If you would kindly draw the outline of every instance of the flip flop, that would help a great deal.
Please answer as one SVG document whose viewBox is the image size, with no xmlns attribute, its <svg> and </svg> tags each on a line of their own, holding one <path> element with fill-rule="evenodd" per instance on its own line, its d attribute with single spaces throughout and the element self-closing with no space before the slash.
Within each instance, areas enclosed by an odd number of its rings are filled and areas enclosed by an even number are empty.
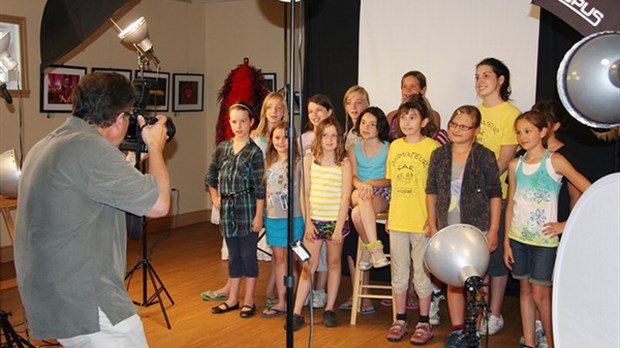
<svg viewBox="0 0 620 348">
<path fill-rule="evenodd" d="M 260 313 L 260 316 L 263 318 L 271 318 L 279 316 L 285 314 L 285 311 L 271 308 L 267 308 Z"/>
<path fill-rule="evenodd" d="M 270 308 L 274 306 L 279 303 L 279 299 L 276 297 L 267 296 L 265 299 L 266 305 L 266 306 Z"/>
<path fill-rule="evenodd" d="M 228 299 L 228 296 L 220 295 L 219 295 L 213 290 L 209 290 L 205 292 L 201 292 L 201 296 L 202 300 L 207 301 L 224 301 Z"/>
<path fill-rule="evenodd" d="M 352 300 L 350 297 L 346 302 L 342 303 L 338 308 L 339 310 L 346 311 L 351 311 L 352 309 Z"/>
<path fill-rule="evenodd" d="M 362 315 L 371 315 L 376 313 L 376 310 L 372 306 L 370 307 L 365 307 L 367 308 L 362 307 L 359 313 Z"/>
</svg>

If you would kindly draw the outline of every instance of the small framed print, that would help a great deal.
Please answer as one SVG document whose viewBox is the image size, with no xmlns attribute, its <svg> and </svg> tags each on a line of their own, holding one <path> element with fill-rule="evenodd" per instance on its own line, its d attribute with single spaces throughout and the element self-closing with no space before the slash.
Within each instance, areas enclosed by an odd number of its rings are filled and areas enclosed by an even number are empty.
<svg viewBox="0 0 620 348">
<path fill-rule="evenodd" d="M 41 79 L 40 112 L 48 112 L 67 113 L 72 111 L 72 98 L 74 89 L 78 85 L 80 78 L 86 74 L 87 68 L 85 67 L 74 66 L 52 65 L 44 70 L 41 74 Z"/>
<path fill-rule="evenodd" d="M 173 103 L 172 110 L 175 112 L 181 112 L 183 111 L 188 112 L 203 111 L 204 105 L 203 106 L 204 74 L 174 74 L 173 76 Z"/>
<path fill-rule="evenodd" d="M 127 79 L 131 81 L 132 79 L 132 70 L 128 69 L 109 68 L 93 67 L 92 66 L 91 71 L 92 72 L 113 73 L 117 73 L 122 75 L 126 77 Z"/>
<path fill-rule="evenodd" d="M 156 72 L 135 70 L 135 78 L 143 78 L 149 81 L 149 85 L 151 86 L 148 101 L 145 110 L 150 111 L 169 111 L 169 81 L 170 73 L 166 72 Z"/>
<path fill-rule="evenodd" d="M 267 88 L 270 92 L 275 92 L 277 89 L 277 78 L 276 73 L 263 73 L 263 77 Z"/>
</svg>

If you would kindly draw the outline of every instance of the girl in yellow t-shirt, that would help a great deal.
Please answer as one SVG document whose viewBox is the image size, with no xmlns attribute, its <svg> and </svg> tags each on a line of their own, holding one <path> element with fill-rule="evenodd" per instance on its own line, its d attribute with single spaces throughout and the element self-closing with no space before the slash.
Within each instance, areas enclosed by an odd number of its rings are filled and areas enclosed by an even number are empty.
<svg viewBox="0 0 620 348">
<path fill-rule="evenodd" d="M 390 235 L 390 240 L 392 263 L 392 284 L 397 314 L 396 320 L 388 331 L 387 340 L 398 341 L 408 333 L 406 306 L 407 290 L 409 284 L 410 266 L 413 261 L 413 283 L 419 299 L 420 319 L 410 340 L 415 345 L 426 344 L 432 337 L 432 327 L 429 322 L 429 314 L 432 290 L 430 276 L 423 264 L 424 251 L 427 241 L 428 226 L 425 190 L 431 153 L 440 145 L 428 136 L 434 134 L 434 124 L 430 122 L 432 110 L 429 109 L 423 96 L 418 96 L 405 101 L 398 109 L 400 137 L 391 144 L 387 158 L 386 179 L 391 179 L 392 191 L 388 221 L 386 228 Z"/>
</svg>

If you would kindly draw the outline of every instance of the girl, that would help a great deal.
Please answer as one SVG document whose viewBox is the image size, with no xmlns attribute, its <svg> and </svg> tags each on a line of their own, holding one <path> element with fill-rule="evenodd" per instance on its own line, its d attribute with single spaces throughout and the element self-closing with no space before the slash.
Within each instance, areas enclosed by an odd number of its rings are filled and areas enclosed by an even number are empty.
<svg viewBox="0 0 620 348">
<path fill-rule="evenodd" d="M 517 148 L 517 141 L 514 129 L 514 121 L 521 112 L 508 101 L 511 93 L 510 82 L 510 71 L 504 63 L 494 58 L 485 58 L 476 66 L 475 79 L 475 88 L 478 96 L 483 102 L 478 106 L 483 120 L 477 138 L 479 143 L 494 152 L 499 167 L 500 179 L 502 186 L 502 198 L 506 199 L 507 194 L 506 175 L 506 169 Z M 498 247 L 495 252 L 491 253 L 488 274 L 490 286 L 490 297 L 487 301 L 491 314 L 487 320 L 485 315 L 480 325 L 480 335 L 494 335 L 503 328 L 504 322 L 501 312 L 508 276 L 508 271 L 503 262 L 503 243 L 498 243 Z M 504 221 L 500 221 L 500 225 L 498 237 L 501 242 L 504 238 Z M 501 217 L 505 217 L 505 202 L 503 202 Z"/>
<path fill-rule="evenodd" d="M 329 119 L 320 123 L 317 129 L 317 137 L 314 142 L 312 148 L 313 153 L 304 157 L 304 181 L 306 186 L 302 187 L 304 207 L 305 231 L 305 244 L 311 256 L 309 263 L 304 263 L 297 292 L 294 311 L 293 325 L 295 330 L 299 329 L 304 323 L 304 319 L 301 315 L 301 310 L 310 290 L 310 279 L 317 268 L 319 252 L 322 245 L 327 243 L 328 283 L 327 301 L 323 315 L 325 327 L 334 327 L 339 325 L 334 307 L 340 283 L 342 244 L 343 239 L 348 233 L 347 217 L 351 191 L 351 166 L 349 161 L 345 156 L 343 134 L 339 122 Z"/>
<path fill-rule="evenodd" d="M 427 81 L 426 77 L 422 72 L 413 70 L 404 74 L 401 79 L 401 104 L 414 96 L 421 95 L 425 95 L 427 90 Z M 440 129 L 441 123 L 441 118 L 438 112 L 433 110 L 431 120 L 436 128 L 436 132 L 431 136 L 442 145 L 448 142 L 448 137 L 445 130 Z M 391 140 L 399 138 L 398 124 L 397 109 L 391 112 L 386 116 L 390 125 L 390 131 L 389 135 Z M 432 110 L 432 108 L 429 103 L 428 107 Z"/>
<path fill-rule="evenodd" d="M 548 122 L 544 115 L 531 110 L 519 116 L 514 124 L 520 146 L 526 151 L 524 155 L 511 161 L 508 168 L 509 180 L 508 202 L 506 214 L 507 234 L 504 240 L 504 263 L 512 272 L 514 278 L 520 281 L 520 306 L 525 347 L 535 347 L 535 314 L 538 310 L 549 348 L 554 348 L 551 314 L 551 286 L 553 269 L 558 243 L 558 237 L 562 232 L 557 223 L 557 205 L 562 176 L 564 176 L 581 192 L 585 191 L 590 185 L 589 181 L 573 168 L 571 164 L 560 154 L 550 152 L 546 149 L 548 132 Z"/>
<path fill-rule="evenodd" d="M 345 117 L 349 116 L 351 122 L 349 127 L 349 119 L 347 119 L 347 127 L 345 149 L 348 151 L 351 145 L 353 145 L 356 140 L 361 140 L 360 134 L 355 131 L 355 127 L 359 118 L 362 114 L 362 111 L 369 107 L 370 104 L 368 92 L 361 86 L 351 86 L 345 93 L 343 100 L 343 104 L 345 107 Z"/>
<path fill-rule="evenodd" d="M 251 137 L 264 153 L 266 153 L 267 144 L 267 140 L 274 126 L 279 122 L 283 121 L 285 116 L 287 113 L 287 107 L 283 95 L 275 92 L 270 92 L 264 99 L 262 104 L 259 123 L 255 130 L 251 131 Z"/>
<path fill-rule="evenodd" d="M 345 116 L 349 116 L 347 119 L 347 131 L 345 139 L 345 148 L 348 152 L 355 142 L 361 140 L 359 130 L 356 130 L 356 125 L 362 113 L 369 105 L 369 97 L 367 92 L 362 86 L 352 86 L 346 92 L 343 99 L 343 103 L 345 107 Z M 356 230 L 352 230 L 348 238 L 345 239 L 343 249 L 343 258 L 345 256 L 350 275 L 355 275 L 356 259 L 359 235 Z M 360 314 L 367 315 L 375 313 L 374 308 L 370 299 L 364 299 L 362 303 Z M 352 297 L 349 297 L 346 301 L 337 308 L 348 312 L 352 307 Z M 367 285 L 369 278 L 369 273 L 363 273 L 364 278 L 363 283 Z M 352 289 L 353 289 L 354 277 L 351 277 Z M 351 122 L 351 126 L 349 126 L 349 118 Z"/>
<path fill-rule="evenodd" d="M 308 103 L 308 113 L 309 121 L 304 132 L 301 136 L 302 152 L 304 156 L 312 153 L 312 145 L 315 139 L 315 132 L 319 123 L 324 120 L 329 119 L 337 123 L 333 105 L 331 101 L 327 96 L 320 94 L 316 94 L 309 98 Z M 317 271 L 316 283 L 314 284 L 315 288 L 313 292 L 313 301 L 312 305 L 315 309 L 324 307 L 327 300 L 326 285 L 327 287 L 327 271 L 326 250 L 324 245 L 320 252 L 320 257 Z"/>
<path fill-rule="evenodd" d="M 427 240 L 427 215 L 425 189 L 431 152 L 440 145 L 427 136 L 434 134 L 434 126 L 430 120 L 432 111 L 428 108 L 423 96 L 415 96 L 404 103 L 398 108 L 399 126 L 402 136 L 390 145 L 386 168 L 386 179 L 391 179 L 392 194 L 386 231 L 389 230 L 392 262 L 392 283 L 397 313 L 396 320 L 388 331 L 387 340 L 398 341 L 404 337 L 408 330 L 406 307 L 407 290 L 409 281 L 410 267 L 413 261 L 413 283 L 419 299 L 420 318 L 415 331 L 410 340 L 414 344 L 424 344 L 432 338 L 432 328 L 429 322 L 429 313 L 432 290 L 430 277 L 423 264 L 424 251 Z"/>
<path fill-rule="evenodd" d="M 332 102 L 327 96 L 320 94 L 316 94 L 308 99 L 308 117 L 309 121 L 306 126 L 301 136 L 302 152 L 304 156 L 308 154 L 312 153 L 312 145 L 315 139 L 315 132 L 316 128 L 320 122 L 331 117 L 335 121 L 334 108 Z"/>
<path fill-rule="evenodd" d="M 207 174 L 206 180 L 214 208 L 221 210 L 220 230 L 225 238 L 229 249 L 229 267 L 230 289 L 229 298 L 218 306 L 212 307 L 212 313 L 217 314 L 239 309 L 238 297 L 241 276 L 246 278 L 244 304 L 240 313 L 241 318 L 251 318 L 256 312 L 253 296 L 258 270 L 258 266 L 256 253 L 257 233 L 263 226 L 263 213 L 265 193 L 265 187 L 263 182 L 264 162 L 261 150 L 250 138 L 250 129 L 254 121 L 251 108 L 246 104 L 240 102 L 232 105 L 229 110 L 231 128 L 234 134 L 233 138 L 218 145 Z"/>
<path fill-rule="evenodd" d="M 270 318 L 283 314 L 286 309 L 285 287 L 282 281 L 285 275 L 286 261 L 288 242 L 288 167 L 289 147 L 288 138 L 284 135 L 289 124 L 285 122 L 279 122 L 274 125 L 269 138 L 266 156 L 266 173 L 265 177 L 266 187 L 266 212 L 265 225 L 268 244 L 272 247 L 273 257 L 272 265 L 274 266 L 278 300 L 275 305 L 262 311 L 261 317 Z M 300 206 L 295 203 L 294 210 L 294 234 L 293 241 L 301 240 L 304 229 Z M 301 162 L 299 156 L 299 149 L 296 145 L 294 158 L 295 168 L 294 191 L 295 193 L 294 202 L 299 202 L 299 180 Z"/>
<path fill-rule="evenodd" d="M 499 171 L 494 153 L 476 142 L 476 137 L 480 129 L 481 117 L 479 110 L 475 106 L 465 105 L 456 109 L 448 123 L 448 133 L 451 142 L 434 151 L 431 158 L 426 189 L 426 199 L 428 211 L 428 223 L 431 236 L 446 226 L 462 223 L 470 224 L 486 232 L 490 253 L 497 248 L 499 223 L 501 210 L 501 185 L 499 179 Z M 465 347 L 463 332 L 465 320 L 465 300 L 462 287 L 448 286 L 447 297 L 450 316 L 453 331 L 444 344 L 444 348 Z"/>
<path fill-rule="evenodd" d="M 390 181 L 385 179 L 385 165 L 389 147 L 388 136 L 389 126 L 382 110 L 376 107 L 370 107 L 362 112 L 362 116 L 355 125 L 355 132 L 361 135 L 362 140 L 356 142 L 348 151 L 352 169 L 354 190 L 351 197 L 353 209 L 351 213 L 353 222 L 363 242 L 362 247 L 362 259 L 357 263 L 361 270 L 367 270 L 373 267 L 378 268 L 388 266 L 389 262 L 384 254 L 382 242 L 377 239 L 376 222 L 375 217 L 377 212 L 387 211 L 390 195 Z"/>
<path fill-rule="evenodd" d="M 271 92 L 264 99 L 262 104 L 259 123 L 255 130 L 251 132 L 251 137 L 258 146 L 259 146 L 265 155 L 267 146 L 267 141 L 274 126 L 279 122 L 283 121 L 287 113 L 287 108 L 284 97 L 281 93 Z M 265 298 L 266 306 L 271 307 L 278 303 L 278 296 L 274 296 L 276 288 L 276 277 L 275 266 L 272 262 L 270 276 L 267 285 Z M 269 245 L 265 239 L 261 239 L 258 245 L 257 255 L 259 260 L 270 261 L 271 257 L 267 253 L 272 252 Z"/>
</svg>

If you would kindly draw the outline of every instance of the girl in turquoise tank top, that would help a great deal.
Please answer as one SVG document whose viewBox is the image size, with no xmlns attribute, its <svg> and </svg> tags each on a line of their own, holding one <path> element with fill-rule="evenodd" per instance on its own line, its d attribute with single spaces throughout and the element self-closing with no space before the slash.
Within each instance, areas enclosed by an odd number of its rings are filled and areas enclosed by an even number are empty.
<svg viewBox="0 0 620 348">
<path fill-rule="evenodd" d="M 520 281 L 520 306 L 525 347 L 535 347 L 535 312 L 539 312 L 544 331 L 546 334 L 548 347 L 554 348 L 551 314 L 551 299 L 553 267 L 558 243 L 558 237 L 563 231 L 563 224 L 557 222 L 557 201 L 563 175 L 581 192 L 589 188 L 590 182 L 573 168 L 571 164 L 560 154 L 550 152 L 545 148 L 548 134 L 548 122 L 545 116 L 535 111 L 531 111 L 520 115 L 515 122 L 515 127 L 519 144 L 527 152 L 522 157 L 514 159 L 510 162 L 508 169 L 509 186 L 506 213 L 506 235 L 504 241 L 504 262 L 512 272 L 514 278 Z"/>
</svg>

